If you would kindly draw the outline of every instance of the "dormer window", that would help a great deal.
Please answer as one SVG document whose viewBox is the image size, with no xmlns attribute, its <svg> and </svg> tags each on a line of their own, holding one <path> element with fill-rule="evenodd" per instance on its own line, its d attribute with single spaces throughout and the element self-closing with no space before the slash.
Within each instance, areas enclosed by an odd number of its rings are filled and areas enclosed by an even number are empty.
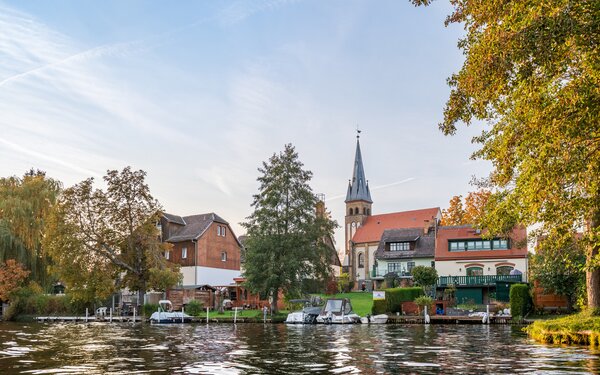
<svg viewBox="0 0 600 375">
<path fill-rule="evenodd" d="M 407 251 L 411 250 L 410 246 L 410 242 L 393 242 L 389 244 L 389 251 Z"/>
</svg>

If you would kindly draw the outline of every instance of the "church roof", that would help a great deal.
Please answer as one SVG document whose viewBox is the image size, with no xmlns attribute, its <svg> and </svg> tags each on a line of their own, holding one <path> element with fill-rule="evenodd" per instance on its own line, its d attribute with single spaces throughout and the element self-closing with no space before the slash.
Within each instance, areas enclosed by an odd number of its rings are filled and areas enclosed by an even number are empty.
<svg viewBox="0 0 600 375">
<path fill-rule="evenodd" d="M 376 215 L 368 216 L 363 225 L 358 228 L 352 239 L 353 243 L 380 242 L 383 232 L 388 229 L 415 228 L 423 228 L 425 224 L 425 219 L 432 223 L 434 217 L 439 218 L 440 212 L 439 207 L 416 210 Z"/>
<path fill-rule="evenodd" d="M 356 150 L 355 157 L 353 173 L 353 177 L 350 183 L 349 183 L 345 202 L 360 201 L 365 201 L 372 204 L 368 183 L 366 180 L 365 176 L 360 147 L 359 139 L 357 138 Z"/>
</svg>

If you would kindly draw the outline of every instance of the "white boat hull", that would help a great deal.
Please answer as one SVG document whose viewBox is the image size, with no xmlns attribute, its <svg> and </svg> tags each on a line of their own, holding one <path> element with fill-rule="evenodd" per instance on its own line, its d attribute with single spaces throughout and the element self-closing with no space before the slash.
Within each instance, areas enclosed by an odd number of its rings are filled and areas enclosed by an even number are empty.
<svg viewBox="0 0 600 375">
<path fill-rule="evenodd" d="M 191 322 L 192 317 L 188 315 L 181 312 L 154 312 L 149 319 L 151 323 L 163 324 L 182 323 L 187 323 Z"/>
<path fill-rule="evenodd" d="M 378 314 L 380 315 L 369 316 L 361 318 L 361 322 L 364 324 L 386 324 L 389 317 L 385 314 Z"/>
<path fill-rule="evenodd" d="M 353 324 L 361 322 L 361 317 L 356 314 L 350 314 L 348 315 L 319 315 L 316 320 L 317 323 L 328 324 Z"/>
</svg>

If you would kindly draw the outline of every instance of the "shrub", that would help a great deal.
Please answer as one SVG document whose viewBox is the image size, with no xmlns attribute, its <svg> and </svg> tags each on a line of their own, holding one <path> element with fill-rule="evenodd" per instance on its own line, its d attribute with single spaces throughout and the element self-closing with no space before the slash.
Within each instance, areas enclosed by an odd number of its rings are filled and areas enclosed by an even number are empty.
<svg viewBox="0 0 600 375">
<path fill-rule="evenodd" d="M 185 307 L 185 313 L 192 316 L 200 316 L 203 311 L 204 307 L 202 303 L 201 302 L 196 300 L 191 300 Z"/>
<path fill-rule="evenodd" d="M 436 285 L 438 277 L 437 271 L 434 268 L 425 266 L 417 266 L 412 269 L 411 274 L 413 277 L 413 279 L 416 283 L 424 288 L 427 288 Z"/>
<path fill-rule="evenodd" d="M 326 292 L 324 292 L 328 295 L 333 295 L 337 293 L 338 293 L 338 282 L 334 279 L 332 279 L 328 281 L 326 287 Z"/>
<path fill-rule="evenodd" d="M 153 313 L 157 311 L 159 306 L 158 304 L 153 304 L 147 303 L 143 305 L 142 310 L 142 314 L 145 316 L 149 316 Z"/>
<path fill-rule="evenodd" d="M 407 288 L 393 288 L 385 290 L 386 296 L 387 308 L 386 306 L 387 311 L 395 313 L 396 312 L 400 312 L 402 302 L 412 302 L 418 297 L 424 295 L 423 289 L 419 287 L 411 287 Z"/>
<path fill-rule="evenodd" d="M 513 284 L 510 289 L 509 295 L 510 301 L 511 315 L 514 317 L 519 317 L 521 318 L 525 316 L 529 310 L 531 306 L 530 299 L 529 286 L 526 284 Z"/>
<path fill-rule="evenodd" d="M 415 304 L 419 306 L 420 310 L 421 312 L 425 306 L 427 306 L 431 307 L 433 300 L 431 297 L 427 296 L 418 296 L 414 301 Z M 430 313 L 433 313 L 430 308 L 429 314 Z"/>
<path fill-rule="evenodd" d="M 341 273 L 337 281 L 338 289 L 338 293 L 346 293 L 350 291 L 352 286 L 349 275 L 348 273 Z"/>
<path fill-rule="evenodd" d="M 386 300 L 374 300 L 373 302 L 372 309 L 371 311 L 373 315 L 383 314 L 386 313 L 387 309 L 387 304 Z"/>
</svg>

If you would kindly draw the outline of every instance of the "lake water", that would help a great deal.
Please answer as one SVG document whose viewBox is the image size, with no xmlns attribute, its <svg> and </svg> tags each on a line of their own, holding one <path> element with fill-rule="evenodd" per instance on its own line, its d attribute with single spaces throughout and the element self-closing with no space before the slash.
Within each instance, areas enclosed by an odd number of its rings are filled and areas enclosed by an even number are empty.
<svg viewBox="0 0 600 375">
<path fill-rule="evenodd" d="M 492 325 L 398 325 L 288 326 L 281 324 L 197 324 L 162 326 L 96 323 L 84 324 L 21 324 L 6 322 L 0 324 L 0 374 L 111 373 L 178 373 L 243 374 L 260 373 L 303 374 L 330 373 L 334 374 L 355 373 L 375 374 L 380 373 L 436 374 L 440 373 L 497 374 L 503 373 L 544 374 L 600 373 L 600 353 L 583 347 L 560 347 L 537 344 L 528 339 L 516 326 Z"/>
</svg>

